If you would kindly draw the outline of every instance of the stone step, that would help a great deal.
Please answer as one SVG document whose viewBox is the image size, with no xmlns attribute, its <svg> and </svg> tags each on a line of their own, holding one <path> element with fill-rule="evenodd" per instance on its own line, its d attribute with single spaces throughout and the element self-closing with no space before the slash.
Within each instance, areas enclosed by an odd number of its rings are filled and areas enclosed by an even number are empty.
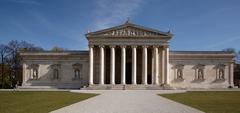
<svg viewBox="0 0 240 113">
<path fill-rule="evenodd" d="M 19 86 L 16 88 L 21 89 L 56 89 L 56 87 L 48 86 Z"/>
<path fill-rule="evenodd" d="M 81 88 L 81 90 L 169 90 L 174 89 L 169 86 L 165 85 L 99 85 L 95 84 L 97 85 L 89 85 L 91 86 Z"/>
</svg>

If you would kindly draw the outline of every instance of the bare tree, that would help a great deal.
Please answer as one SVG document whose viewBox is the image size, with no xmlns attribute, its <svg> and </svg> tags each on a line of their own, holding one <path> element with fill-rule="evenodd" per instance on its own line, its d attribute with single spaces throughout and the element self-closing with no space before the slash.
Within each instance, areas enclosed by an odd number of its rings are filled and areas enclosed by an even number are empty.
<svg viewBox="0 0 240 113">
<path fill-rule="evenodd" d="M 235 59 L 237 64 L 238 63 L 240 62 L 240 51 L 238 52 L 233 48 L 226 48 L 224 49 L 223 50 L 223 51 L 230 52 L 234 53 L 236 57 Z"/>
<path fill-rule="evenodd" d="M 25 41 L 21 41 L 13 40 L 9 42 L 7 46 L 9 55 L 7 58 L 8 59 L 7 61 L 9 62 L 7 62 L 10 67 L 10 70 L 13 75 L 10 75 L 10 77 L 12 80 L 13 81 L 17 78 L 15 77 L 21 78 L 21 77 L 17 75 L 21 75 L 21 66 L 22 68 L 21 63 L 22 60 L 19 53 L 19 51 L 25 50 L 23 51 L 43 51 L 43 49 L 39 47 L 34 46 L 34 45 L 29 43 Z"/>
<path fill-rule="evenodd" d="M 237 58 L 237 63 L 240 64 L 240 51 L 238 51 Z"/>
<path fill-rule="evenodd" d="M 236 53 L 236 50 L 233 48 L 226 48 L 222 50 L 228 52 L 232 52 Z"/>
<path fill-rule="evenodd" d="M 54 47 L 50 50 L 53 51 L 58 52 L 66 50 L 60 47 Z"/>
<path fill-rule="evenodd" d="M 8 54 L 8 50 L 9 50 L 7 46 L 2 44 L 0 44 L 0 49 L 1 63 L 1 85 L 3 89 L 4 85 L 4 77 L 5 69 L 4 71 L 5 61 L 4 60 L 5 58 Z"/>
<path fill-rule="evenodd" d="M 2 84 L 5 84 L 6 82 L 6 88 L 8 86 L 9 88 L 9 82 L 11 85 L 11 83 L 15 77 L 21 78 L 22 77 L 17 75 L 21 75 L 21 62 L 22 60 L 19 54 L 19 51 L 42 51 L 44 50 L 40 47 L 37 47 L 32 44 L 25 41 L 21 41 L 13 40 L 6 45 L 2 44 L 0 44 L 0 48 L 1 72 L 1 80 L 2 88 L 4 88 L 5 86 Z M 9 74 L 8 75 L 8 76 L 5 75 Z"/>
</svg>

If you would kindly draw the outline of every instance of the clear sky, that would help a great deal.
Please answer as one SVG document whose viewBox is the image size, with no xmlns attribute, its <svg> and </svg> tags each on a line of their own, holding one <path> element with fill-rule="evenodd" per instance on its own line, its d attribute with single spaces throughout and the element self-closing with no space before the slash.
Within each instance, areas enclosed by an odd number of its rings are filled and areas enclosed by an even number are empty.
<svg viewBox="0 0 240 113">
<path fill-rule="evenodd" d="M 93 31 L 117 25 L 122 24 L 130 17 L 133 23 L 160 30 L 161 31 L 166 31 L 170 30 L 174 35 L 170 45 L 170 50 L 221 50 L 225 48 L 234 48 L 240 51 L 240 0 L 0 0 L 0 43 L 6 43 L 12 40 L 24 40 L 46 49 L 50 49 L 55 46 L 62 47 L 71 50 L 84 50 L 88 48 L 88 44 L 84 34 L 88 31 Z"/>
</svg>

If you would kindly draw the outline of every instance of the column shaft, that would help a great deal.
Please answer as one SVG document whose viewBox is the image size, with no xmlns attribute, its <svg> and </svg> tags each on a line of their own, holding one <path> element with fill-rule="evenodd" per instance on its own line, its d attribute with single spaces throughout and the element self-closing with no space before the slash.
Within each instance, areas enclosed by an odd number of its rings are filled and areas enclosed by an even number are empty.
<svg viewBox="0 0 240 113">
<path fill-rule="evenodd" d="M 154 79 L 155 71 L 155 67 L 154 63 L 155 65 L 154 61 L 155 63 L 154 52 L 154 48 L 152 48 L 151 52 L 152 50 L 152 63 L 151 64 L 152 68 L 151 72 L 152 70 L 151 75 L 151 84 L 154 84 Z"/>
<path fill-rule="evenodd" d="M 136 46 L 132 46 L 132 84 L 138 84 L 136 83 L 136 79 L 137 75 L 136 77 L 137 63 L 137 57 Z"/>
<path fill-rule="evenodd" d="M 166 65 L 165 73 L 166 75 L 166 84 L 169 84 L 170 83 L 169 76 L 170 76 L 169 73 L 170 69 L 169 71 L 169 49 L 170 48 L 166 47 L 166 52 L 165 56 L 166 60 L 165 59 L 166 63 L 165 61 Z"/>
<path fill-rule="evenodd" d="M 230 86 L 234 86 L 233 80 L 234 76 L 233 78 L 234 69 L 234 66 L 232 62 L 229 64 L 229 84 Z"/>
<path fill-rule="evenodd" d="M 111 67 L 110 74 L 110 81 L 111 79 L 110 83 L 112 84 L 115 84 L 115 50 L 114 46 L 111 46 L 111 65 L 110 69 Z"/>
<path fill-rule="evenodd" d="M 89 53 L 90 51 L 89 58 L 89 62 L 90 60 L 89 65 L 89 85 L 93 85 L 93 46 L 89 46 Z"/>
<path fill-rule="evenodd" d="M 158 46 L 157 46 L 155 47 L 154 48 L 154 55 L 155 59 L 154 57 L 155 61 L 155 64 L 154 62 L 155 66 L 155 74 L 154 72 L 155 76 L 154 74 L 155 81 L 154 81 L 157 86 L 159 83 L 159 78 L 158 80 L 159 76 L 158 77 L 159 73 L 159 59 L 158 55 L 159 57 L 158 50 Z"/>
<path fill-rule="evenodd" d="M 104 83 L 104 46 L 100 46 L 100 84 L 103 85 Z"/>
<path fill-rule="evenodd" d="M 163 47 L 161 57 L 161 78 L 162 76 L 161 80 L 162 78 L 161 83 L 164 84 L 166 83 L 165 76 L 165 51 Z"/>
<path fill-rule="evenodd" d="M 142 84 L 148 85 L 147 84 L 147 47 L 145 46 L 143 46 L 143 49 L 142 56 L 143 54 L 142 59 Z"/>
<path fill-rule="evenodd" d="M 126 72 L 125 73 L 126 69 L 126 50 L 125 46 L 122 46 L 121 49 L 121 84 L 125 85 L 126 83 L 125 77 L 126 78 L 125 74 Z"/>
<path fill-rule="evenodd" d="M 23 69 L 22 74 L 23 72 L 22 79 L 22 85 L 25 85 L 27 80 L 27 76 L 26 78 L 27 74 L 27 71 L 26 73 L 27 69 L 26 63 L 23 63 L 23 67 L 22 65 Z M 3 78 L 3 73 L 2 76 Z"/>
</svg>

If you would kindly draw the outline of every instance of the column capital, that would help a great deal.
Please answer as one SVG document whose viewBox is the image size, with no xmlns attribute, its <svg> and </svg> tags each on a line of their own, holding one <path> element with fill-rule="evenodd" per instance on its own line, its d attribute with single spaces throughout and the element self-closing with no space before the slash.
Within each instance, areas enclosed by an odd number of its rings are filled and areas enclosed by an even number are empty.
<svg viewBox="0 0 240 113">
<path fill-rule="evenodd" d="M 230 64 L 234 64 L 235 62 L 235 60 L 232 60 L 228 63 Z"/>
<path fill-rule="evenodd" d="M 156 48 L 160 47 L 160 45 L 154 45 L 151 47 Z"/>
<path fill-rule="evenodd" d="M 110 48 L 115 48 L 117 46 L 115 45 L 109 45 Z"/>
<path fill-rule="evenodd" d="M 169 45 L 163 45 L 162 48 L 164 49 L 169 48 Z"/>
<path fill-rule="evenodd" d="M 93 48 L 95 46 L 91 44 L 87 45 L 90 47 L 88 48 Z"/>
<path fill-rule="evenodd" d="M 150 46 L 148 45 L 143 45 L 142 48 L 148 48 Z"/>
<path fill-rule="evenodd" d="M 137 48 L 137 45 L 132 45 L 131 48 Z"/>
<path fill-rule="evenodd" d="M 121 48 L 126 48 L 126 45 L 120 45 Z"/>
<path fill-rule="evenodd" d="M 98 45 L 100 48 L 104 48 L 106 46 L 104 45 Z"/>
</svg>

